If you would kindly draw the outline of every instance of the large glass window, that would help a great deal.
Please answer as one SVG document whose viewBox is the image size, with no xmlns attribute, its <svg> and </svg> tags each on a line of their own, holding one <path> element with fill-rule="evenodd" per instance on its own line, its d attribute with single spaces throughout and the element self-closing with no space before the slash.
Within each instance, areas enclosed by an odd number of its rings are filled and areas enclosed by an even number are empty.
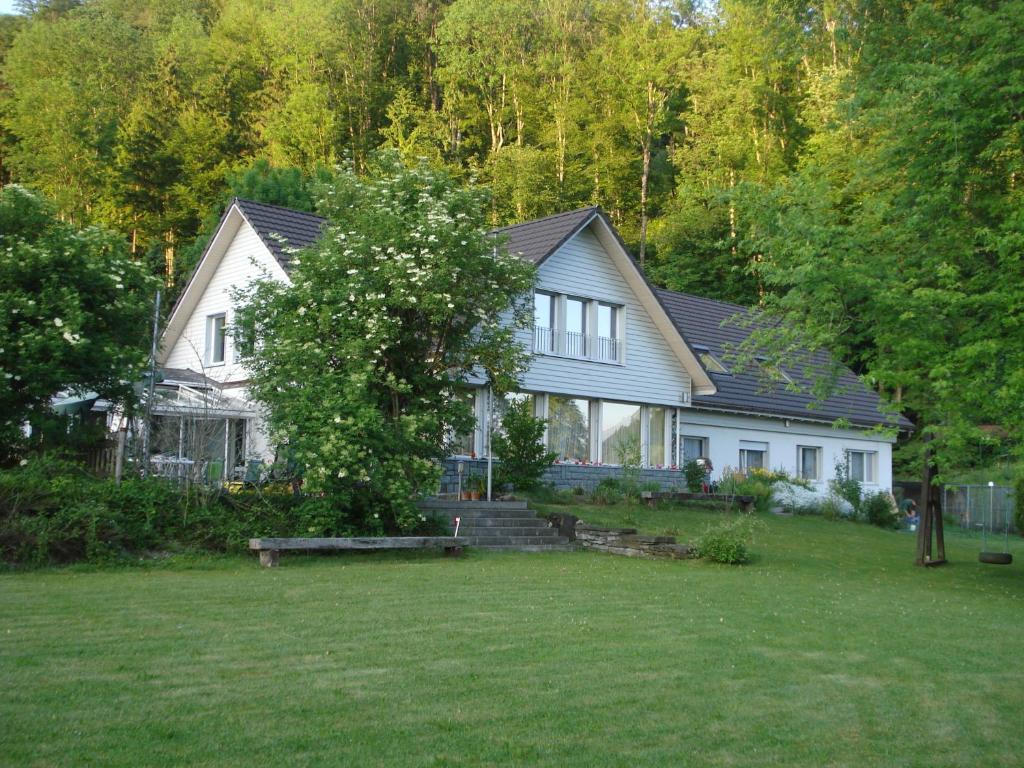
<svg viewBox="0 0 1024 768">
<path fill-rule="evenodd" d="M 639 405 L 609 402 L 601 402 L 601 432 L 602 462 L 609 464 L 639 463 L 641 442 L 640 419 L 641 409 Z"/>
<path fill-rule="evenodd" d="M 850 450 L 846 452 L 849 466 L 849 475 L 851 479 L 866 483 L 875 483 L 875 460 L 877 453 L 871 452 Z"/>
<path fill-rule="evenodd" d="M 535 350 L 546 352 L 554 351 L 555 338 L 553 330 L 555 325 L 554 321 L 555 305 L 554 297 L 548 293 L 536 292 L 535 297 L 534 327 L 535 339 Z"/>
<path fill-rule="evenodd" d="M 768 447 L 767 443 L 760 443 L 741 441 L 739 454 L 740 468 L 743 472 L 753 469 L 761 469 L 766 468 Z"/>
<path fill-rule="evenodd" d="M 452 455 L 472 456 L 475 452 L 475 435 L 476 431 L 475 427 L 466 432 L 453 435 L 452 448 Z M 476 420 L 476 393 L 471 391 L 465 393 L 461 396 L 467 404 L 474 415 L 474 425 Z"/>
<path fill-rule="evenodd" d="M 585 399 L 573 399 L 550 395 L 548 399 L 547 430 L 549 450 L 555 452 L 560 460 L 577 461 L 590 461 L 590 434 L 589 401 Z"/>
<path fill-rule="evenodd" d="M 618 318 L 619 308 L 608 304 L 600 303 L 597 306 L 597 325 L 596 354 L 599 359 L 615 361 L 619 359 Z"/>
<path fill-rule="evenodd" d="M 821 480 L 821 448 L 810 446 L 797 446 L 797 462 L 798 476 L 803 479 L 810 480 Z"/>
<path fill-rule="evenodd" d="M 647 409 L 648 421 L 647 465 L 657 467 L 668 465 L 665 449 L 666 437 L 666 427 L 669 421 L 668 408 L 652 406 Z"/>
<path fill-rule="evenodd" d="M 520 403 L 524 402 L 528 403 L 528 410 L 531 415 L 535 415 L 534 395 L 523 393 L 507 393 L 501 397 L 495 396 L 492 405 L 492 438 L 502 430 L 502 426 L 505 415 L 513 403 Z"/>
<path fill-rule="evenodd" d="M 578 298 L 567 297 L 565 301 L 566 313 L 566 325 L 565 354 L 573 356 L 587 356 L 587 342 L 586 338 L 587 326 L 588 302 Z"/>
</svg>

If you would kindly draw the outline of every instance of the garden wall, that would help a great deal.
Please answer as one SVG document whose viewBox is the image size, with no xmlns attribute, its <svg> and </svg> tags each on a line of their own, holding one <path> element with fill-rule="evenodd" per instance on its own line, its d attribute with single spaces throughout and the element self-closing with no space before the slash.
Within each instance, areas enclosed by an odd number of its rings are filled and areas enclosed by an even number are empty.
<svg viewBox="0 0 1024 768">
<path fill-rule="evenodd" d="M 551 484 L 558 489 L 566 489 L 581 488 L 587 492 L 593 491 L 601 480 L 608 477 L 622 477 L 622 467 L 567 464 L 554 464 L 545 471 L 542 481 Z M 444 495 L 458 493 L 458 463 L 463 463 L 463 482 L 465 486 L 467 476 L 474 475 L 486 477 L 488 463 L 483 459 L 467 459 L 463 460 L 447 459 L 444 464 L 440 493 Z M 638 479 L 639 483 L 657 482 L 662 490 L 685 489 L 685 478 L 682 471 L 667 469 L 645 469 L 639 470 Z M 495 468 L 499 462 L 494 462 Z"/>
</svg>

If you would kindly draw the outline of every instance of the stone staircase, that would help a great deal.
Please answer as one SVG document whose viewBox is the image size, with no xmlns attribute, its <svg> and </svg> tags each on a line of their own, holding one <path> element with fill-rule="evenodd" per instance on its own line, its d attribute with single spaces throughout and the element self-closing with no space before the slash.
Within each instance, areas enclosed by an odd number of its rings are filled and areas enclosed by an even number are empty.
<svg viewBox="0 0 1024 768">
<path fill-rule="evenodd" d="M 444 518 L 454 532 L 454 517 L 460 517 L 459 537 L 468 546 L 499 550 L 509 550 L 533 552 L 550 551 L 571 551 L 575 547 L 546 520 L 538 518 L 525 501 L 451 501 L 436 499 L 419 503 L 424 513 Z"/>
</svg>

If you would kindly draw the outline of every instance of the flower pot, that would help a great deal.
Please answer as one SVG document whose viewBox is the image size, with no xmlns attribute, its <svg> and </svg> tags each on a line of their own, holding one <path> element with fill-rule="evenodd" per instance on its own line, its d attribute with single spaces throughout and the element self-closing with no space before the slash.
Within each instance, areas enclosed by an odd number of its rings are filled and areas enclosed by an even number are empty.
<svg viewBox="0 0 1024 768">
<path fill-rule="evenodd" d="M 471 491 L 466 490 L 461 491 L 460 499 L 463 501 L 468 501 L 472 499 Z"/>
<path fill-rule="evenodd" d="M 473 501 L 479 501 L 481 496 L 481 495 L 480 491 L 471 491 L 470 494 L 470 499 Z"/>
</svg>

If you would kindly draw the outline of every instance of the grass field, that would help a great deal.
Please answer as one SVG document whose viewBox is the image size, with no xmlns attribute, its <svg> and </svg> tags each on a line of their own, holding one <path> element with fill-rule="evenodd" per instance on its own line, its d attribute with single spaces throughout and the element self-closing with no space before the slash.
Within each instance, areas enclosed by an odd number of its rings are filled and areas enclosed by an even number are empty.
<svg viewBox="0 0 1024 768">
<path fill-rule="evenodd" d="M 585 552 L 556 554 L 472 553 L 457 561 L 432 555 L 284 556 L 280 570 L 262 570 L 247 558 L 176 560 L 146 567 L 41 571 L 0 575 L 0 764 L 22 766 L 96 765 L 553 766 L 1017 766 L 1024 764 L 1024 564 L 996 568 L 976 563 L 977 541 L 951 533 L 949 567 L 914 569 L 912 535 L 817 519 L 769 517 L 748 566 L 730 567 L 691 561 L 643 561 Z M 634 521 L 645 531 L 679 530 L 685 540 L 717 515 L 676 509 L 611 508 L 581 513 L 596 522 Z"/>
</svg>

